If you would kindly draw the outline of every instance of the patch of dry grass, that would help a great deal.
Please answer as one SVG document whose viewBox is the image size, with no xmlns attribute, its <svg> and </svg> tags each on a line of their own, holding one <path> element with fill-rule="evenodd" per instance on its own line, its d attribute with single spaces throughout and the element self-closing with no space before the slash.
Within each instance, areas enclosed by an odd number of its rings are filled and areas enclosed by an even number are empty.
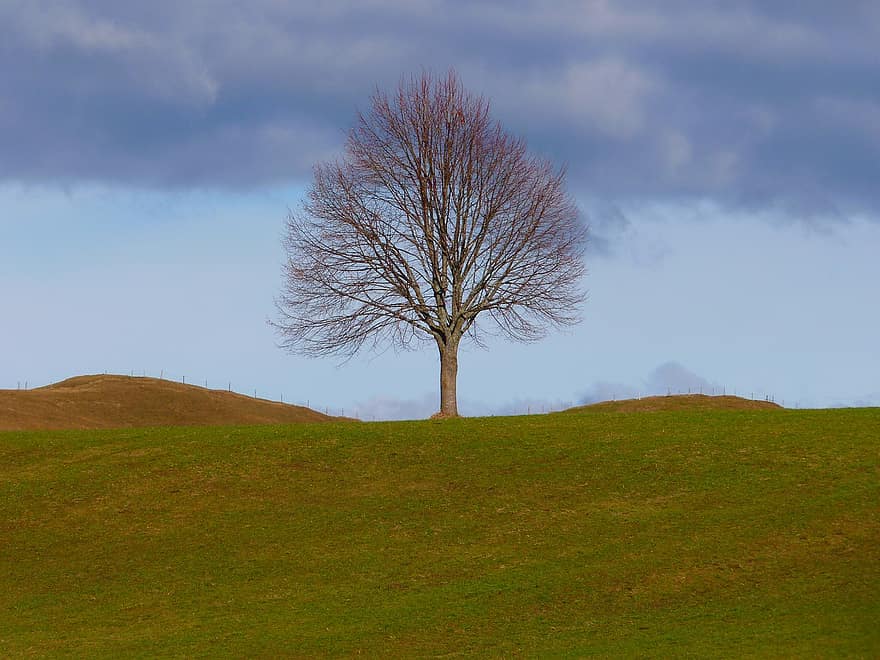
<svg viewBox="0 0 880 660">
<path fill-rule="evenodd" d="M 336 419 L 305 407 L 285 404 L 220 390 L 214 390 L 153 378 L 109 375 L 75 377 L 49 386 L 24 391 L 0 389 L 0 430 L 100 429 L 178 426 L 269 424 L 328 421 Z"/>
<path fill-rule="evenodd" d="M 728 395 L 681 394 L 682 395 L 654 396 L 615 401 L 606 401 L 572 408 L 562 412 L 566 413 L 597 412 L 639 412 L 726 410 L 730 411 L 745 410 L 782 410 L 781 406 L 773 402 L 747 399 Z"/>
</svg>

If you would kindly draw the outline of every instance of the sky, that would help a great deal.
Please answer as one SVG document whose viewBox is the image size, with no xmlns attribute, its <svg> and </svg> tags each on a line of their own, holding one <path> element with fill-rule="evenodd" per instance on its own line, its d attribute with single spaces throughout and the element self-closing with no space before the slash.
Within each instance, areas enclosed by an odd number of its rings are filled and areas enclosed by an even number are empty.
<svg viewBox="0 0 880 660">
<path fill-rule="evenodd" d="M 459 360 L 459 408 L 464 415 L 540 412 L 598 400 L 691 391 L 770 398 L 789 407 L 880 406 L 880 185 L 880 4 L 871 1 L 713 2 L 706 1 L 454 2 L 383 0 L 353 2 L 57 0 L 0 2 L 0 388 L 40 386 L 79 374 L 108 372 L 175 378 L 371 419 L 422 418 L 438 409 L 437 350 L 359 355 L 348 361 L 303 358 L 280 351 L 272 327 L 284 256 L 280 242 L 286 213 L 298 207 L 317 163 L 339 157 L 349 128 L 376 89 L 393 89 L 403 76 L 455 68 L 467 88 L 490 99 L 492 114 L 538 154 L 568 168 L 568 185 L 590 229 L 582 324 L 533 344 L 491 342 L 487 350 L 465 345 Z"/>
</svg>

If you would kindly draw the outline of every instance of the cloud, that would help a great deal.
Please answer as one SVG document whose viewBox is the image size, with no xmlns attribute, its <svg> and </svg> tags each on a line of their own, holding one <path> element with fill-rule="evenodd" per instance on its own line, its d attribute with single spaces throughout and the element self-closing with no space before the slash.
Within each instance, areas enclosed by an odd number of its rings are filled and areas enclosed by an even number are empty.
<svg viewBox="0 0 880 660">
<path fill-rule="evenodd" d="M 636 398 L 644 394 L 634 386 L 621 383 L 602 381 L 598 381 L 592 385 L 580 395 L 578 401 L 580 405 L 584 405 L 604 401 Z"/>
<path fill-rule="evenodd" d="M 351 408 L 351 414 L 364 421 L 385 420 L 401 420 L 424 419 L 436 412 L 438 407 L 436 394 L 426 394 L 419 398 L 400 399 L 392 397 L 374 396 L 366 400 L 354 404 Z"/>
<path fill-rule="evenodd" d="M 391 87 L 405 73 L 456 66 L 467 85 L 492 97 L 495 115 L 539 152 L 568 165 L 571 185 L 578 194 L 619 204 L 710 199 L 719 204 L 781 210 L 792 217 L 845 219 L 859 213 L 880 218 L 880 129 L 877 121 L 876 44 L 880 38 L 880 7 L 869 1 L 848 2 L 846 12 L 828 3 L 777 2 L 711 3 L 613 0 L 503 3 L 488 0 L 462 5 L 437 0 L 316 3 L 280 3 L 270 0 L 242 3 L 144 3 L 120 0 L 6 1 L 0 5 L 0 132 L 6 140 L 0 154 L 0 180 L 50 184 L 96 181 L 138 186 L 246 188 L 308 179 L 314 162 L 337 154 L 357 108 L 364 108 L 374 86 Z"/>
<path fill-rule="evenodd" d="M 644 128 L 649 95 L 661 85 L 649 73 L 617 57 L 601 57 L 596 59 L 575 61 L 562 70 L 549 74 L 545 71 L 532 73 L 523 80 L 523 72 L 512 72 L 504 82 L 510 90 L 516 90 L 517 99 L 527 103 L 531 116 L 541 117 L 548 123 L 560 123 L 575 128 L 579 133 L 619 140 L 633 139 Z M 499 90 L 499 98 L 509 97 L 510 93 Z"/>
<path fill-rule="evenodd" d="M 722 390 L 721 386 L 706 379 L 689 370 L 679 363 L 672 361 L 661 364 L 653 370 L 647 379 L 645 385 L 647 391 L 654 394 L 673 393 L 702 393 L 707 394 Z"/>
<path fill-rule="evenodd" d="M 848 404 L 851 407 L 880 407 L 880 392 L 874 392 L 876 393 L 867 394 L 856 398 Z"/>
<path fill-rule="evenodd" d="M 426 419 L 438 410 L 438 393 L 427 393 L 420 397 L 402 398 L 375 396 L 346 408 L 352 414 L 365 421 Z M 489 403 L 477 400 L 463 399 L 459 401 L 459 410 L 462 415 L 470 417 L 501 415 L 516 415 L 537 414 L 566 409 L 574 405 L 570 400 L 553 400 L 537 397 L 521 397 L 500 403 Z"/>
<path fill-rule="evenodd" d="M 661 264 L 671 252 L 670 246 L 658 238 L 648 238 L 629 217 L 629 210 L 625 211 L 620 205 L 604 200 L 594 198 L 580 201 L 586 215 L 589 232 L 589 238 L 587 248 L 590 257 L 617 259 L 626 258 L 633 264 L 643 267 L 654 268 Z M 645 210 L 636 207 L 637 212 Z"/>
<path fill-rule="evenodd" d="M 678 362 L 669 361 L 655 367 L 641 383 L 629 384 L 601 381 L 593 384 L 579 396 L 579 403 L 582 405 L 604 401 L 626 399 L 648 396 L 695 393 L 712 394 L 720 394 L 725 391 L 724 387 L 691 371 Z"/>
<path fill-rule="evenodd" d="M 519 415 L 538 414 L 562 410 L 578 405 L 656 395 L 691 393 L 720 394 L 725 391 L 723 386 L 699 375 L 677 362 L 669 361 L 659 365 L 649 373 L 643 381 L 633 384 L 598 380 L 573 399 L 534 397 L 520 397 L 507 401 L 490 403 L 465 398 L 459 401 L 459 411 L 466 416 Z M 366 421 L 383 420 L 426 419 L 438 410 L 437 394 L 433 392 L 411 398 L 402 398 L 375 396 L 346 407 L 346 411 Z"/>
<path fill-rule="evenodd" d="M 162 31 L 151 31 L 135 23 L 128 24 L 97 14 L 91 14 L 77 4 L 63 2 L 34 4 L 11 2 L 0 15 L 7 17 L 7 27 L 17 31 L 10 42 L 31 55 L 31 62 L 37 62 L 37 74 L 49 78 L 36 81 L 70 86 L 67 91 L 100 95 L 119 91 L 129 94 L 140 94 L 149 99 L 201 104 L 214 102 L 219 89 L 219 83 L 210 73 L 200 53 L 184 40 Z M 77 75 L 75 79 L 68 81 L 52 75 L 53 70 L 39 66 L 47 63 L 54 66 L 59 73 L 65 69 Z M 60 56 L 69 57 L 68 61 L 59 61 Z"/>
<path fill-rule="evenodd" d="M 591 204 L 587 213 L 589 228 L 589 244 L 588 249 L 594 254 L 602 256 L 614 256 L 622 244 L 627 243 L 632 244 L 635 232 L 633 224 L 618 205 L 601 201 L 596 201 Z"/>
</svg>

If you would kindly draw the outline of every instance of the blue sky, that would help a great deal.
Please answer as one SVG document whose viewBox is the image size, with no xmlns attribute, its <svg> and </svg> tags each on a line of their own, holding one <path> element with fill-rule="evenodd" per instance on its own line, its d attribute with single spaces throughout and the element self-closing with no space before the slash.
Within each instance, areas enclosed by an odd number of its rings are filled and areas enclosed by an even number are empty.
<svg viewBox="0 0 880 660">
<path fill-rule="evenodd" d="M 437 409 L 437 358 L 433 351 L 359 356 L 345 364 L 286 355 L 277 348 L 268 320 L 279 288 L 282 220 L 307 187 L 313 163 L 338 155 L 347 129 L 375 85 L 386 87 L 422 67 L 458 69 L 465 85 L 492 98 L 494 114 L 541 154 L 568 165 L 570 186 L 592 229 L 583 324 L 535 344 L 492 343 L 489 350 L 463 348 L 458 395 L 465 415 L 533 411 L 607 398 L 703 389 L 772 397 L 791 406 L 880 405 L 877 284 L 880 280 L 880 94 L 876 48 L 880 15 L 874 3 L 741 3 L 734 11 L 716 3 L 554 2 L 552 12 L 532 3 L 322 3 L 320 8 L 294 3 L 254 2 L 246 13 L 235 4 L 88 2 L 9 2 L 0 4 L 0 386 L 41 385 L 80 373 L 148 373 L 289 400 L 369 418 L 422 417 Z"/>
</svg>

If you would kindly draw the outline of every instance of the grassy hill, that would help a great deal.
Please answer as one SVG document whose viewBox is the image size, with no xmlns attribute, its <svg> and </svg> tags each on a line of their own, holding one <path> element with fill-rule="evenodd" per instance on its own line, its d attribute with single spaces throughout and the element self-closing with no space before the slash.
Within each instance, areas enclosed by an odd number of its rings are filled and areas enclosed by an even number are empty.
<svg viewBox="0 0 880 660">
<path fill-rule="evenodd" d="M 29 390 L 0 390 L 0 430 L 82 429 L 134 428 L 139 427 L 268 424 L 327 421 L 336 419 L 305 407 L 289 405 L 220 390 L 214 390 L 153 378 L 110 375 L 78 376 L 46 387 Z"/>
<path fill-rule="evenodd" d="M 654 396 L 614 401 L 607 401 L 571 408 L 561 412 L 566 413 L 599 412 L 636 412 L 681 411 L 698 411 L 721 410 L 733 411 L 756 410 L 782 410 L 781 406 L 773 402 L 747 399 L 735 396 L 712 396 L 700 394 Z"/>
<path fill-rule="evenodd" d="M 672 411 L 647 414 L 578 414 L 392 423 L 0 433 L 0 653 L 4 656 L 41 655 L 155 656 L 488 655 L 786 656 L 880 656 L 880 409 L 816 411 Z"/>
</svg>

